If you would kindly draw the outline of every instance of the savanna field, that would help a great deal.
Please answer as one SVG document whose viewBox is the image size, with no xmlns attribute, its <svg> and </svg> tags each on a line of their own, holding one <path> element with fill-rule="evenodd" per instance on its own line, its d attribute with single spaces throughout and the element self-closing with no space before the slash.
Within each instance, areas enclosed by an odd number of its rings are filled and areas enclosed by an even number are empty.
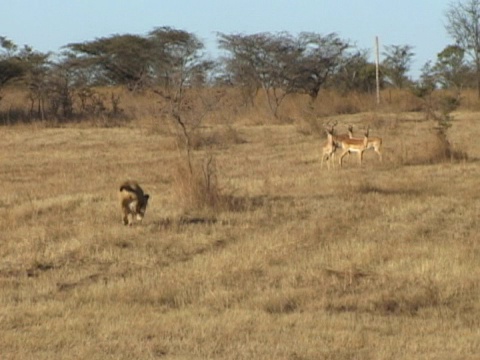
<svg viewBox="0 0 480 360">
<path fill-rule="evenodd" d="M 480 113 L 474 105 L 457 108 L 447 132 L 449 156 L 445 156 L 446 143 L 436 134 L 436 123 L 403 97 L 395 98 L 377 110 L 358 97 L 325 97 L 309 107 L 303 98 L 294 97 L 282 104 L 281 119 L 273 119 L 261 102 L 250 108 L 223 107 L 208 115 L 196 130 L 191 156 L 194 175 L 189 176 L 185 149 L 175 123 L 160 119 L 155 96 L 131 97 L 123 93 L 120 105 L 133 118 L 112 123 L 103 118 L 65 124 L 52 121 L 10 124 L 5 119 L 0 127 L 0 239 L 0 359 L 364 359 L 480 359 L 480 243 L 478 239 L 480 156 Z M 321 150 L 326 138 L 322 125 L 337 121 L 336 132 L 344 133 L 350 123 L 359 136 L 368 125 L 371 135 L 383 138 L 383 163 L 372 150 L 366 150 L 362 168 L 354 154 L 346 157 L 344 168 L 321 166 Z M 137 179 L 151 198 L 143 223 L 130 227 L 123 226 L 117 198 L 118 187 L 124 179 Z M 2 112 L 15 102 L 14 95 L 1 100 Z M 205 182 L 211 196 L 204 199 Z"/>
</svg>

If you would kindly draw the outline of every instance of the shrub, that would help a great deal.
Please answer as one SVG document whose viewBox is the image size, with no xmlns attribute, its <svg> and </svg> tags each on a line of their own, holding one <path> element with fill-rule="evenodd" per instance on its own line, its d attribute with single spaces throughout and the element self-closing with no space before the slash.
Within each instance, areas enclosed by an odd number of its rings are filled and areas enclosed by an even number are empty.
<svg viewBox="0 0 480 360">
<path fill-rule="evenodd" d="M 219 208 L 221 198 L 217 180 L 216 167 L 215 159 L 211 156 L 205 159 L 201 166 L 186 167 L 178 164 L 174 177 L 174 190 L 182 205 L 185 210 L 194 210 L 211 209 L 215 210 Z"/>
</svg>

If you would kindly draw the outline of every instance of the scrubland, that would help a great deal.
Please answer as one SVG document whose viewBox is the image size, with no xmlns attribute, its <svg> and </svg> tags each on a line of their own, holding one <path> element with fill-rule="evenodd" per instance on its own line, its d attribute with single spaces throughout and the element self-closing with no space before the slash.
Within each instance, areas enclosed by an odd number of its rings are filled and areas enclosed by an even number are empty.
<svg viewBox="0 0 480 360">
<path fill-rule="evenodd" d="M 355 114 L 322 114 L 320 106 L 315 121 L 338 120 L 337 131 L 346 130 L 346 124 L 353 124 L 357 133 L 368 124 L 372 135 L 384 138 L 383 164 L 372 150 L 366 152 L 362 168 L 354 155 L 348 156 L 344 168 L 320 169 L 321 147 L 326 139 L 295 105 L 295 100 L 284 105 L 290 112 L 285 121 L 272 121 L 258 108 L 233 114 L 223 110 L 227 122 L 205 121 L 197 136 L 210 141 L 199 142 L 192 155 L 196 168 L 207 158 L 213 159 L 217 206 L 194 205 L 185 177 L 185 155 L 172 124 L 158 122 L 145 99 L 127 103 L 139 113 L 139 118 L 109 127 L 96 123 L 62 125 L 41 123 L 0 127 L 0 244 L 0 359 L 470 359 L 476 359 L 480 353 L 480 244 L 478 240 L 480 131 L 479 114 L 475 109 L 459 109 L 447 134 L 455 156 L 443 158 L 443 145 L 422 113 L 388 108 L 373 112 L 358 105 Z M 132 227 L 123 227 L 116 197 L 119 183 L 135 178 L 152 197 L 143 223 Z"/>
</svg>

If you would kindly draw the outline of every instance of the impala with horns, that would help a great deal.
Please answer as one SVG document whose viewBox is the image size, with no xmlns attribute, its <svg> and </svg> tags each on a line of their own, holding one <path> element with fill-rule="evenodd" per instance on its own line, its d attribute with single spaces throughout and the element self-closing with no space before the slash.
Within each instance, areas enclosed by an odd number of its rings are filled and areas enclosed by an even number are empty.
<svg viewBox="0 0 480 360">
<path fill-rule="evenodd" d="M 382 150 L 382 138 L 378 137 L 368 137 L 367 149 L 373 149 L 377 154 L 381 163 L 383 161 Z M 355 139 L 354 135 L 353 134 L 353 126 L 349 124 L 348 130 L 348 134 L 350 139 Z M 359 138 L 355 138 L 361 140 L 363 140 Z"/>
<path fill-rule="evenodd" d="M 335 151 L 341 146 L 340 143 L 342 140 L 350 138 L 348 134 L 336 135 L 334 134 L 336 125 L 338 124 L 338 120 L 333 123 L 329 121 L 323 126 L 327 134 L 327 141 L 323 147 L 322 156 L 322 161 L 321 168 L 323 168 L 323 164 L 324 160 L 329 161 L 327 164 L 328 168 L 330 167 L 330 159 L 332 160 L 334 165 L 335 157 Z"/>
<path fill-rule="evenodd" d="M 335 152 L 337 148 L 337 146 L 335 142 L 334 141 L 334 137 L 333 133 L 334 129 L 333 126 L 330 128 L 325 127 L 325 128 L 327 135 L 327 141 L 323 147 L 322 150 L 321 168 L 323 168 L 323 166 L 324 160 L 328 161 L 327 164 L 328 169 L 330 169 L 330 158 L 333 162 L 334 160 Z"/>
<path fill-rule="evenodd" d="M 337 148 L 341 146 L 341 141 L 349 138 L 349 135 L 347 134 L 334 135 L 334 130 L 338 123 L 338 121 L 336 121 L 332 124 L 331 125 L 329 121 L 326 125 L 330 125 L 330 129 L 333 137 L 333 141 Z"/>
<path fill-rule="evenodd" d="M 340 141 L 340 145 L 343 150 L 342 155 L 341 153 L 339 163 L 342 168 L 343 163 L 343 159 L 347 154 L 354 153 L 359 153 L 359 164 L 362 165 L 363 153 L 367 149 L 368 143 L 368 135 L 369 131 L 367 127 L 367 129 L 363 139 L 351 138 L 347 138 Z"/>
</svg>

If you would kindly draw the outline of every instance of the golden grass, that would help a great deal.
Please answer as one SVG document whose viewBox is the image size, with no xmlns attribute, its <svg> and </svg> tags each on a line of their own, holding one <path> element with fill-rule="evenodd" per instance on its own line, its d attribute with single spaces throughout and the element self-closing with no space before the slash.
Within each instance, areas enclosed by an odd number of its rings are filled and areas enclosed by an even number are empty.
<svg viewBox="0 0 480 360">
<path fill-rule="evenodd" d="M 6 359 L 475 359 L 479 352 L 480 297 L 477 227 L 480 208 L 478 188 L 480 147 L 478 113 L 458 112 L 449 135 L 454 148 L 469 155 L 464 161 L 440 161 L 431 122 L 423 121 L 421 115 L 408 113 L 366 113 L 336 116 L 339 132 L 351 123 L 356 130 L 371 124 L 371 134 L 384 138 L 384 164 L 379 164 L 375 152 L 367 151 L 362 169 L 354 156 L 347 157 L 344 169 L 320 170 L 322 137 L 301 130 L 306 126 L 296 119 L 292 124 L 264 125 L 260 118 L 241 119 L 230 130 L 243 141 L 213 141 L 195 150 L 195 160 L 214 154 L 220 194 L 229 197 L 232 206 L 217 208 L 208 213 L 185 208 L 179 197 L 178 169 L 185 161 L 170 133 L 154 131 L 147 121 L 109 129 L 85 127 L 47 128 L 31 126 L 1 127 L 0 208 L 1 259 L 0 268 L 0 358 Z M 116 199 L 118 184 L 126 178 L 135 178 L 152 197 L 142 226 L 123 227 Z M 204 134 L 224 134 L 222 127 L 211 124 Z"/>
</svg>

